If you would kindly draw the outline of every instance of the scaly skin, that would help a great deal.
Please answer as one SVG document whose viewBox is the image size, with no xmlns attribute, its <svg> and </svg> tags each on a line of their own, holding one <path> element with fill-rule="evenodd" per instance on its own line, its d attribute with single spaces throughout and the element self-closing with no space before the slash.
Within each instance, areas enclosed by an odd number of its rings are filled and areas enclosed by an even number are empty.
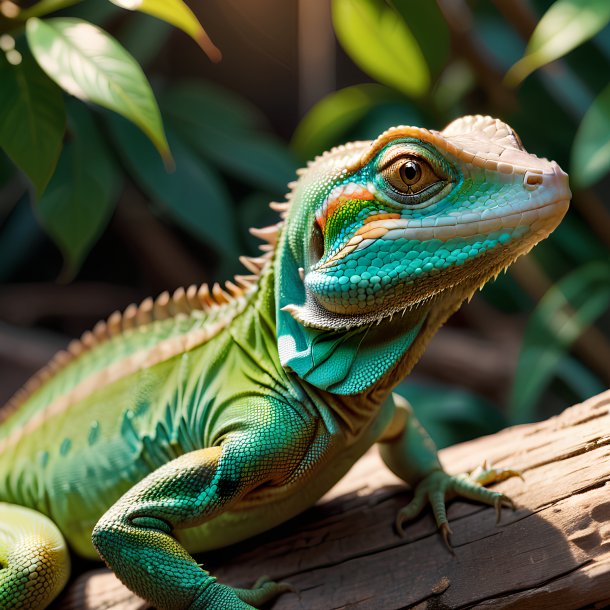
<svg viewBox="0 0 610 610">
<path fill-rule="evenodd" d="M 324 154 L 302 171 L 285 204 L 272 204 L 284 217 L 277 226 L 253 232 L 269 242 L 264 257 L 243 261 L 256 276 L 238 277 L 226 290 L 191 287 L 115 314 L 58 356 L 9 403 L 0 431 L 0 564 L 0 605 L 4 608 L 44 608 L 63 586 L 68 572 L 67 556 L 59 530 L 74 552 L 90 559 L 99 554 L 128 587 L 161 610 L 255 608 L 287 587 L 261 581 L 250 591 L 223 586 L 197 564 L 190 554 L 237 542 L 291 518 L 321 497 L 374 442 L 379 442 L 385 463 L 416 490 L 414 501 L 396 516 L 398 531 L 429 502 L 444 538 L 449 534 L 444 501 L 460 495 L 501 508 L 509 499 L 481 486 L 517 473 L 486 468 L 470 477 L 444 474 L 433 444 L 404 402 L 390 391 L 413 367 L 431 336 L 464 299 L 553 230 L 567 210 L 570 194 L 566 176 L 555 163 L 527 154 L 509 126 L 488 117 L 463 117 L 439 133 L 411 127 L 393 128 L 373 142 L 355 142 Z"/>
</svg>

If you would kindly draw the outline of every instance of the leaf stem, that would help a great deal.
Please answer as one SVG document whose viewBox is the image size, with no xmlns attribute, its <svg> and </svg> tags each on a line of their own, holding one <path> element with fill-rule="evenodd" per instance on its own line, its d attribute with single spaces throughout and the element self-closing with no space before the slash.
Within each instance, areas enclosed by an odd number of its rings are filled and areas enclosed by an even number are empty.
<svg viewBox="0 0 610 610">
<path fill-rule="evenodd" d="M 29 8 L 21 10 L 17 18 L 21 21 L 25 21 L 30 18 L 35 17 L 40 17 L 59 10 L 69 7 L 82 1 L 83 0 L 42 0 Z"/>
</svg>

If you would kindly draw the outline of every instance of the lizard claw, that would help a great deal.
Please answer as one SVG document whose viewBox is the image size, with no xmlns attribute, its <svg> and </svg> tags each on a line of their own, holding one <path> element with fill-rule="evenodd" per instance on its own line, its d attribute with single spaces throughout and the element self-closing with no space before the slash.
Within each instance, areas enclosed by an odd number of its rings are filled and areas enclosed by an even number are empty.
<svg viewBox="0 0 610 610">
<path fill-rule="evenodd" d="M 503 506 L 507 507 L 513 510 L 516 510 L 515 503 L 508 497 L 503 494 L 499 494 L 495 497 L 494 504 L 496 515 L 496 525 L 499 525 L 501 520 L 501 511 Z"/>
<path fill-rule="evenodd" d="M 439 530 L 443 538 L 443 540 L 447 548 L 452 555 L 455 555 L 455 552 L 449 538 L 453 533 L 447 521 L 440 526 Z"/>
<path fill-rule="evenodd" d="M 441 470 L 436 470 L 424 478 L 416 487 L 414 498 L 409 504 L 398 511 L 395 522 L 396 531 L 402 537 L 404 533 L 404 523 L 417 517 L 428 503 L 431 505 L 437 526 L 448 549 L 453 553 L 449 538 L 452 533 L 447 520 L 445 502 L 456 497 L 463 497 L 495 507 L 497 524 L 500 520 L 502 507 L 515 508 L 513 501 L 502 493 L 486 489 L 484 485 L 517 476 L 522 478 L 521 472 L 510 469 L 499 469 L 490 467 L 486 463 L 471 473 L 452 476 Z"/>
</svg>

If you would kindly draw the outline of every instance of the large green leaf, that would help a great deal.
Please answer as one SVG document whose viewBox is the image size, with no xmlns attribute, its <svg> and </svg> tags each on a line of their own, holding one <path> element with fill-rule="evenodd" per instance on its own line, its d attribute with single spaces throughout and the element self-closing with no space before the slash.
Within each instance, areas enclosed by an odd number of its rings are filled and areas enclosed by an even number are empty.
<svg viewBox="0 0 610 610">
<path fill-rule="evenodd" d="M 415 38 L 405 22 L 396 11 L 382 0 L 333 0 L 333 23 L 339 41 L 353 61 L 372 77 L 382 83 L 395 88 L 411 97 L 421 97 L 427 93 L 430 85 L 430 74 L 423 54 Z"/>
<path fill-rule="evenodd" d="M 217 165 L 224 171 L 242 182 L 280 194 L 285 193 L 287 183 L 294 180 L 297 163 L 288 147 L 276 137 L 257 128 L 260 121 L 257 114 L 234 95 L 216 88 L 187 84 L 171 88 L 160 100 L 164 113 L 168 117 L 168 122 L 198 154 Z"/>
<path fill-rule="evenodd" d="M 364 84 L 348 87 L 332 93 L 313 106 L 298 125 L 292 139 L 291 146 L 303 161 L 313 158 L 334 145 L 339 144 L 349 131 L 353 127 L 370 111 L 376 106 L 385 102 L 400 101 L 402 96 L 393 90 L 381 85 L 373 84 Z"/>
<path fill-rule="evenodd" d="M 59 156 L 66 123 L 64 106 L 61 91 L 38 66 L 29 53 L 24 53 L 21 58 L 21 62 L 13 65 L 7 61 L 4 53 L 0 53 L 0 145 L 17 165 L 28 175 L 39 194 L 44 190 L 56 166 Z"/>
<path fill-rule="evenodd" d="M 236 257 L 235 221 L 230 199 L 223 184 L 205 162 L 199 159 L 189 145 L 169 127 L 168 137 L 171 144 L 175 162 L 175 171 L 168 172 L 150 144 L 138 130 L 117 115 L 108 115 L 108 122 L 112 136 L 118 147 L 120 153 L 135 179 L 144 192 L 167 214 L 186 230 L 214 250 L 228 257 Z"/>
<path fill-rule="evenodd" d="M 528 76 L 532 72 L 542 66 L 566 54 L 601 31 L 610 22 L 610 2 L 606 0 L 556 0 L 539 21 L 530 39 L 523 58 L 513 65 L 506 76 L 506 82 L 511 85 L 516 85 Z"/>
<path fill-rule="evenodd" d="M 420 0 L 416 2 L 412 0 L 393 0 L 391 3 L 402 17 L 419 46 L 432 75 L 438 75 L 445 66 L 449 58 L 450 52 L 450 33 L 448 25 L 437 3 L 429 0 Z"/>
<path fill-rule="evenodd" d="M 170 155 L 162 124 L 159 110 L 152 90 L 140 66 L 126 50 L 112 37 L 103 30 L 83 20 L 72 18 L 58 18 L 43 20 L 34 18 L 27 21 L 26 30 L 28 42 L 36 59 L 45 72 L 67 92 L 83 100 L 94 102 L 122 115 L 140 127 L 153 142 L 161 154 L 167 159 Z"/>
<path fill-rule="evenodd" d="M 137 10 L 149 14 L 170 24 L 180 29 L 192 37 L 213 62 L 218 62 L 222 58 L 219 50 L 212 42 L 199 21 L 190 8 L 181 0 L 110 0 L 116 5 L 129 10 Z"/>
<path fill-rule="evenodd" d="M 575 136 L 572 149 L 571 172 L 574 184 L 579 187 L 590 186 L 606 174 L 610 168 L 610 84 L 596 98 L 583 118 Z"/>
<path fill-rule="evenodd" d="M 36 205 L 37 216 L 46 231 L 58 245 L 65 257 L 64 278 L 68 279 L 73 276 L 94 243 L 105 227 L 115 206 L 119 183 L 119 174 L 105 141 L 98 129 L 89 110 L 81 104 L 74 102 L 69 105 L 69 123 L 70 137 L 63 150 L 56 170 L 47 189 Z"/>
<path fill-rule="evenodd" d="M 601 262 L 594 262 L 581 267 L 564 278 L 547 292 L 530 318 L 525 333 L 517 367 L 510 403 L 510 415 L 513 422 L 518 423 L 534 419 L 536 403 L 573 343 L 592 322 L 609 309 L 610 301 L 610 264 Z"/>
</svg>

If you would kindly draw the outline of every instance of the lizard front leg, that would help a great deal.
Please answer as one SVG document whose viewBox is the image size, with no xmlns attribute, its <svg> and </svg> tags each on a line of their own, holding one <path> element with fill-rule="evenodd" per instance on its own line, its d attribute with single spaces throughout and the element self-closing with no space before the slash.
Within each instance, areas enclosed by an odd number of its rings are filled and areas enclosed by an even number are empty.
<svg viewBox="0 0 610 610">
<path fill-rule="evenodd" d="M 397 513 L 396 520 L 396 529 L 402 535 L 404 523 L 419 515 L 428 502 L 431 505 L 437 525 L 447 545 L 451 533 L 446 514 L 446 501 L 459 496 L 495 506 L 499 518 L 500 511 L 502 506 L 514 507 L 512 501 L 502 493 L 486 489 L 484 485 L 520 475 L 517 471 L 509 469 L 479 468 L 471 474 L 449 475 L 445 472 L 438 458 L 436 447 L 430 437 L 415 416 L 409 403 L 399 395 L 393 394 L 390 398 L 394 403 L 395 409 L 393 418 L 379 440 L 381 456 L 389 469 L 410 485 L 415 491 L 414 499 Z"/>
<path fill-rule="evenodd" d="M 276 476 L 269 456 L 256 454 L 256 447 L 265 446 L 245 434 L 232 434 L 221 445 L 187 453 L 156 470 L 126 493 L 100 520 L 93 531 L 93 542 L 106 563 L 129 588 L 161 610 L 241 610 L 259 605 L 286 589 L 284 585 L 267 582 L 252 590 L 235 589 L 221 584 L 198 564 L 172 535 L 173 530 L 195 526 L 229 508 L 248 491 Z"/>
</svg>

